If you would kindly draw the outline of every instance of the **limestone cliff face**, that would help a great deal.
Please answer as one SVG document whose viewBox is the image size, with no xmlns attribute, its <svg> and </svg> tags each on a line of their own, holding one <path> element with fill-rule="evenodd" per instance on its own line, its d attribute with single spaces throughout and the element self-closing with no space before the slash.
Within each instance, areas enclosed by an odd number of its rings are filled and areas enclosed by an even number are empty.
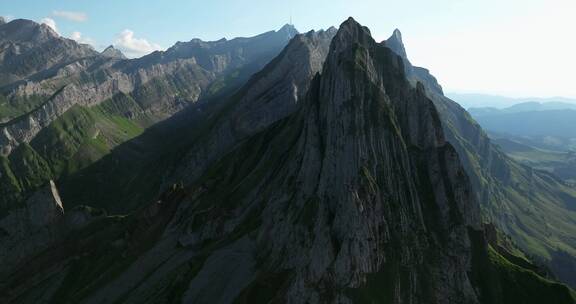
<svg viewBox="0 0 576 304">
<path fill-rule="evenodd" d="M 295 271 L 294 277 L 288 280 L 283 299 L 291 303 L 320 302 L 344 302 L 353 300 L 355 292 L 371 284 L 370 274 L 383 274 L 392 291 L 385 296 L 391 303 L 449 303 L 457 300 L 472 303 L 478 301 L 469 278 L 471 255 L 467 229 L 479 225 L 477 202 L 472 197 L 466 177 L 455 152 L 444 139 L 439 118 L 433 105 L 421 89 L 413 89 L 406 80 L 400 59 L 388 49 L 375 44 L 367 30 L 351 19 L 342 24 L 333 42 L 323 72 L 312 87 L 307 103 L 296 119 L 302 119 L 300 134 L 292 144 L 291 156 L 274 170 L 275 174 L 260 191 L 264 193 L 277 189 L 262 205 L 262 224 L 257 239 L 269 271 L 277 268 Z"/>
<path fill-rule="evenodd" d="M 184 302 L 228 302 L 236 298 L 248 300 L 269 280 L 279 280 L 266 299 L 290 303 L 344 303 L 356 301 L 372 283 L 387 287 L 382 298 L 392 303 L 474 303 L 479 301 L 467 272 L 471 271 L 471 253 L 468 229 L 479 229 L 479 210 L 456 152 L 445 142 L 438 114 L 422 88 L 414 89 L 405 77 L 401 59 L 388 49 L 375 43 L 367 29 L 348 19 L 340 28 L 332 43 L 322 74 L 315 78 L 300 109 L 288 118 L 266 129 L 231 152 L 202 178 L 198 189 L 191 191 L 200 194 L 191 199 L 174 223 L 180 245 L 192 249 L 207 243 L 230 243 L 212 254 L 184 293 Z M 224 270 L 222 263 L 229 259 L 247 267 L 230 272 L 226 278 L 214 275 Z M 237 242 L 229 239 L 237 234 Z"/>
</svg>

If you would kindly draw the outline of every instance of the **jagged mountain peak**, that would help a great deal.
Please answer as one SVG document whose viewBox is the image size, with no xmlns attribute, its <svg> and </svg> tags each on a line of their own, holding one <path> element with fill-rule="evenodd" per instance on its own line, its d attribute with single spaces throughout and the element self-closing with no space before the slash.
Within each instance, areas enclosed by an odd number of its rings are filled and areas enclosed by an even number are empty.
<svg viewBox="0 0 576 304">
<path fill-rule="evenodd" d="M 127 59 L 127 57 L 118 49 L 117 49 L 112 45 L 109 46 L 101 52 L 101 56 L 102 55 L 106 57 L 122 59 Z"/>
<path fill-rule="evenodd" d="M 405 59 L 407 59 L 407 55 L 404 44 L 402 39 L 402 35 L 399 29 L 395 29 L 392 34 L 384 43 L 387 47 L 391 49 L 397 54 Z"/>
<path fill-rule="evenodd" d="M 374 41 L 368 28 L 359 24 L 354 18 L 350 17 L 345 21 L 341 24 L 335 37 L 333 43 L 336 45 L 347 46 L 351 43 L 358 43 L 362 44 L 373 43 Z"/>
<path fill-rule="evenodd" d="M 284 33 L 289 34 L 287 35 L 293 36 L 297 35 L 299 32 L 295 27 L 293 24 L 286 24 L 280 28 L 277 32 Z"/>
<path fill-rule="evenodd" d="M 337 32 L 338 29 L 334 26 L 330 26 L 326 31 L 330 31 L 331 32 L 332 31 Z"/>
<path fill-rule="evenodd" d="M 45 23 L 41 23 L 43 24 L 40 24 L 41 31 L 47 35 L 48 35 L 55 38 L 60 36 L 55 30 L 46 24 Z"/>
<path fill-rule="evenodd" d="M 5 40 L 16 42 L 41 42 L 60 37 L 51 27 L 44 24 L 39 24 L 31 20 L 23 19 L 16 19 L 7 23 L 1 24 L 0 33 L 0 41 Z"/>
</svg>

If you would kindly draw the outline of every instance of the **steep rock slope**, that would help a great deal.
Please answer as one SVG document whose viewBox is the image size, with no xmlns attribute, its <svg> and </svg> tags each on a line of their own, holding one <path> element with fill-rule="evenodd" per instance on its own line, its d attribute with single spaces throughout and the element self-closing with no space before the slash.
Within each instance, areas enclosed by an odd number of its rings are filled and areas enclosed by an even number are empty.
<svg viewBox="0 0 576 304">
<path fill-rule="evenodd" d="M 374 42 L 367 30 L 350 18 L 340 28 L 332 43 L 322 74 L 314 78 L 300 108 L 294 113 L 240 142 L 222 158 L 211 165 L 200 178 L 186 187 L 175 186 L 152 204 L 126 219 L 107 220 L 80 235 L 33 259 L 14 274 L 1 295 L 6 303 L 49 301 L 61 303 L 176 303 L 271 303 L 538 303 L 544 299 L 557 303 L 574 303 L 567 287 L 543 280 L 532 272 L 520 269 L 488 247 L 481 231 L 479 208 L 456 152 L 445 140 L 437 111 L 421 85 L 413 88 L 406 78 L 402 60 L 389 49 Z"/>
<path fill-rule="evenodd" d="M 160 192 L 162 188 L 174 183 L 184 182 L 189 183 L 203 174 L 207 167 L 241 141 L 251 136 L 292 113 L 297 109 L 309 86 L 313 76 L 321 70 L 333 36 L 336 30 L 333 28 L 325 31 L 311 32 L 296 36 L 281 53 L 261 71 L 253 76 L 244 87 L 228 98 L 222 98 L 199 104 L 150 129 L 141 136 L 121 146 L 113 153 L 92 166 L 63 181 L 62 192 L 65 199 L 73 204 L 91 204 L 115 213 L 126 213 L 143 203 L 147 202 Z"/>
<path fill-rule="evenodd" d="M 491 143 L 487 135 L 465 110 L 456 103 L 443 95 L 442 89 L 434 77 L 425 69 L 413 66 L 407 58 L 400 32 L 396 31 L 384 44 L 392 49 L 403 58 L 406 72 L 413 82 L 420 82 L 424 84 L 427 94 L 433 101 L 440 115 L 447 140 L 454 145 L 472 182 L 474 192 L 482 207 L 484 217 L 510 236 L 519 247 L 539 262 L 548 266 L 558 278 L 574 287 L 576 282 L 576 211 L 574 207 L 576 200 L 576 190 L 549 174 L 531 169 L 514 161 L 507 156 L 495 145 Z"/>
</svg>

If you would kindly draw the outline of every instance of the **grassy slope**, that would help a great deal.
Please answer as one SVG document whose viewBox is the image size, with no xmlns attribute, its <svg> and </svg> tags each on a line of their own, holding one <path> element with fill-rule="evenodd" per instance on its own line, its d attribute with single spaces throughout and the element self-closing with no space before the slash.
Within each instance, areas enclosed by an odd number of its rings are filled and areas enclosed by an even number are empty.
<svg viewBox="0 0 576 304">
<path fill-rule="evenodd" d="M 121 94 L 94 107 L 74 106 L 64 114 L 40 132 L 30 144 L 23 144 L 7 158 L 2 158 L 0 165 L 1 178 L 3 182 L 0 191 L 12 193 L 12 196 L 0 198 L 0 205 L 9 208 L 20 198 L 25 197 L 27 192 L 32 191 L 40 186 L 50 179 L 54 179 L 72 174 L 86 167 L 110 152 L 116 146 L 142 133 L 145 126 L 151 124 L 151 120 L 142 111 L 137 103 L 129 96 Z"/>
<path fill-rule="evenodd" d="M 576 157 L 574 152 L 558 151 L 541 148 L 518 142 L 513 139 L 503 138 L 493 140 L 499 145 L 503 151 L 513 159 L 523 164 L 525 164 L 535 169 L 552 173 L 566 181 L 573 184 L 576 183 Z"/>
<path fill-rule="evenodd" d="M 531 271 L 513 263 L 502 256 L 491 247 L 488 247 L 488 254 L 492 269 L 490 279 L 493 287 L 498 293 L 499 303 L 520 303 L 524 304 L 551 303 L 575 303 L 576 299 L 574 292 L 564 285 L 546 279 Z"/>
<path fill-rule="evenodd" d="M 458 152 L 475 184 L 476 189 L 483 189 L 479 194 L 485 219 L 498 225 L 499 228 L 512 237 L 517 246 L 534 259 L 547 265 L 561 279 L 572 286 L 576 286 L 576 276 L 572 270 L 576 270 L 576 203 L 576 190 L 550 174 L 538 171 L 503 156 L 502 152 L 492 152 L 491 156 L 484 158 L 479 155 L 477 148 L 471 145 L 467 139 L 456 138 L 464 143 L 459 146 L 465 148 Z M 564 260 L 563 263 L 557 263 L 558 255 L 573 257 Z"/>
<path fill-rule="evenodd" d="M 9 99 L 1 93 L 0 95 L 0 121 L 7 121 L 14 118 L 24 114 L 34 109 L 38 106 L 44 102 L 47 97 L 34 95 L 26 97 L 20 97 Z"/>
</svg>

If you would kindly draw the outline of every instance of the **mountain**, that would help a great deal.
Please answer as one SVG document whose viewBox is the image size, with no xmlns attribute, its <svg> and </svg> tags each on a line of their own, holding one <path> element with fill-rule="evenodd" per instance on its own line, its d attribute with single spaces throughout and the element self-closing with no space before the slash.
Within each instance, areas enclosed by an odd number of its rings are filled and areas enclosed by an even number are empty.
<svg viewBox="0 0 576 304">
<path fill-rule="evenodd" d="M 576 133 L 574 133 L 576 117 L 576 105 L 558 102 L 542 103 L 531 102 L 518 104 L 511 107 L 502 109 L 486 108 L 473 108 L 469 111 L 474 117 L 484 128 L 492 133 L 498 134 L 498 137 L 506 136 L 516 141 L 521 141 L 525 144 L 533 145 L 539 148 L 556 150 L 561 151 L 570 151 L 575 148 L 574 143 L 576 140 Z"/>
<path fill-rule="evenodd" d="M 520 103 L 557 103 L 576 104 L 576 99 L 560 97 L 542 98 L 530 97 L 532 98 L 514 98 L 494 95 L 482 94 L 472 94 L 452 93 L 448 93 L 447 96 L 458 103 L 463 107 L 467 109 L 474 108 L 479 108 L 490 107 L 500 109 L 513 106 Z"/>
<path fill-rule="evenodd" d="M 101 55 L 107 57 L 115 58 L 120 59 L 127 59 L 127 57 L 119 50 L 110 45 L 111 46 L 109 46 L 101 52 Z"/>
<path fill-rule="evenodd" d="M 405 56 L 403 62 L 406 73 L 413 83 L 421 82 L 426 89 L 426 94 L 434 103 L 439 113 L 447 140 L 454 146 L 471 181 L 473 190 L 481 206 L 484 221 L 493 223 L 506 234 L 510 236 L 514 243 L 535 260 L 549 268 L 556 277 L 572 286 L 576 286 L 576 240 L 572 237 L 576 232 L 576 215 L 574 207 L 576 192 L 572 186 L 546 172 L 541 172 L 513 160 L 496 145 L 492 143 L 486 133 L 460 105 L 443 95 L 442 89 L 434 77 L 425 69 L 412 66 Z M 393 35 L 383 44 L 390 45 L 396 53 L 402 55 L 403 51 L 393 47 L 403 44 L 396 40 L 402 35 Z"/>
<path fill-rule="evenodd" d="M 543 110 L 512 112 L 498 112 L 491 114 L 484 113 L 477 115 L 471 112 L 475 118 L 486 130 L 501 133 L 509 134 L 517 136 L 538 137 L 545 137 L 547 136 L 568 139 L 576 139 L 576 110 L 568 109 L 560 110 Z"/>
<path fill-rule="evenodd" d="M 4 82 L 0 90 L 0 178 L 4 184 L 0 192 L 7 194 L 0 198 L 0 210 L 4 211 L 21 202 L 33 191 L 49 180 L 61 178 L 88 166 L 109 153 L 117 146 L 139 135 L 150 126 L 171 116 L 192 104 L 235 90 L 279 53 L 297 31 L 291 26 L 285 26 L 278 31 L 271 31 L 254 37 L 206 42 L 196 39 L 189 42 L 180 42 L 164 52 L 156 52 L 138 59 L 128 60 L 96 52 L 71 40 L 60 37 L 48 27 L 26 20 L 15 20 L 0 26 L 0 41 L 5 47 L 0 60 Z M 25 61 L 34 67 L 13 73 L 10 67 L 24 67 L 18 62 Z"/>
<path fill-rule="evenodd" d="M 492 140 L 508 155 L 517 161 L 537 170 L 549 172 L 572 186 L 576 181 L 576 156 L 574 152 L 570 151 L 564 151 L 552 150 L 539 147 L 543 144 L 525 138 L 490 133 Z"/>
<path fill-rule="evenodd" d="M 576 105 L 558 102 L 542 103 L 531 102 L 518 104 L 511 107 L 502 109 L 488 108 L 471 108 L 470 112 L 506 154 L 518 161 L 535 169 L 553 173 L 556 176 L 570 183 L 576 178 L 574 171 L 574 158 L 573 154 L 576 148 L 576 133 L 574 133 L 576 117 Z"/>
<path fill-rule="evenodd" d="M 310 42 L 301 43 L 300 51 L 285 51 L 245 86 L 230 98 L 223 98 L 234 91 L 226 89 L 220 94 L 211 94 L 210 90 L 204 102 L 197 102 L 184 113 L 149 130 L 143 129 L 158 120 L 148 118 L 150 111 L 142 111 L 139 101 L 144 94 L 119 94 L 96 108 L 97 112 L 83 108 L 76 109 L 53 124 L 28 145 L 23 145 L 17 152 L 1 160 L 2 197 L 9 207 L 11 202 L 22 200 L 51 178 L 59 178 L 61 186 L 60 192 L 68 206 L 89 205 L 106 209 L 115 214 L 124 214 L 142 206 L 176 183 L 192 184 L 215 162 L 231 149 L 271 124 L 297 110 L 315 72 L 321 71 L 328 49 L 326 39 L 314 39 L 318 34 L 310 33 Z M 444 96 L 442 89 L 428 70 L 413 66 L 403 57 L 405 71 L 413 86 L 420 82 L 438 110 L 446 138 L 454 146 L 471 181 L 476 198 L 481 204 L 484 220 L 496 223 L 498 227 L 511 236 L 516 244 L 540 263 L 547 265 L 557 277 L 574 286 L 575 246 L 571 235 L 575 232 L 573 202 L 576 193 L 572 188 L 556 178 L 517 163 L 492 144 L 482 129 L 463 108 Z M 225 40 L 208 43 L 200 48 L 193 48 L 201 42 L 194 40 L 188 43 L 180 43 L 172 49 L 135 60 L 115 62 L 120 65 L 129 67 L 178 60 L 187 56 L 200 56 L 198 49 L 222 52 Z M 398 30 L 385 44 L 401 55 L 406 53 Z M 255 37 L 256 41 L 264 41 L 273 35 L 282 42 L 291 27 L 285 27 L 278 36 L 271 32 Z M 150 102 L 164 98 L 168 88 L 176 87 L 171 80 L 167 85 L 159 85 L 160 90 Z M 225 88 L 236 88 L 236 82 L 224 77 L 214 83 L 223 83 Z M 242 47 L 247 43 L 246 37 L 229 41 Z M 305 42 L 304 36 L 298 36 L 298 41 Z M 212 89 L 222 85 L 209 85 Z M 134 123 L 143 120 L 142 126 Z M 205 61 L 207 67 L 214 66 Z"/>
<path fill-rule="evenodd" d="M 306 92 L 285 100 L 298 102 L 298 106 L 274 122 L 257 115 L 248 120 L 254 133 L 246 133 L 209 164 L 189 183 L 174 184 L 156 200 L 126 216 L 108 216 L 80 207 L 64 214 L 57 223 L 68 236 L 57 238 L 54 245 L 16 266 L 0 287 L 3 302 L 110 303 L 114 302 L 257 303 L 279 302 L 302 303 L 529 303 L 574 303 L 574 296 L 568 288 L 539 277 L 527 260 L 515 259 L 496 243 L 489 244 L 492 234 L 481 225 L 479 206 L 456 150 L 446 140 L 440 116 L 422 84 L 413 86 L 404 69 L 403 59 L 383 44 L 376 43 L 366 28 L 350 19 L 343 23 L 332 40 L 321 69 L 309 79 Z M 221 107 L 210 110 L 217 116 L 254 110 L 250 105 L 265 100 L 259 97 L 247 98 L 255 84 L 274 86 L 278 80 L 298 86 L 300 78 L 283 77 L 277 68 L 295 66 L 287 64 L 290 46 L 319 55 L 325 48 L 314 48 L 317 37 L 331 33 L 310 33 L 293 39 L 287 48 Z M 298 64 L 314 62 L 315 55 L 298 57 Z"/>
<path fill-rule="evenodd" d="M 29 20 L 17 19 L 7 23 L 0 24 L 0 88 L 31 77 L 48 70 L 53 69 L 57 69 L 79 59 L 97 55 L 97 52 L 88 46 L 79 44 L 72 40 L 61 37 L 47 25 L 39 24 Z"/>
<path fill-rule="evenodd" d="M 477 108 L 471 108 L 467 111 L 475 117 L 483 115 L 488 115 L 509 113 L 530 112 L 542 111 L 559 110 L 576 110 L 576 104 L 567 103 L 563 102 L 522 102 L 524 103 L 515 104 L 509 107 L 500 109 L 496 108 L 485 107 Z"/>
</svg>

